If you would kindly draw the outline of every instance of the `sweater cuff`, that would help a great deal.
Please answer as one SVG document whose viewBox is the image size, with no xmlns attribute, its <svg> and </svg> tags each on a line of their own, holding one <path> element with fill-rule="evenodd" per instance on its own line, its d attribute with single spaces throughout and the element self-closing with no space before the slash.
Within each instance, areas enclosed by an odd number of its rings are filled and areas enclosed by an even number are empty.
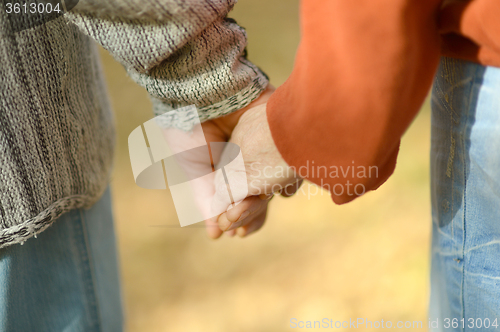
<svg viewBox="0 0 500 332">
<path fill-rule="evenodd" d="M 266 89 L 269 83 L 268 76 L 257 67 L 249 62 L 245 58 L 240 59 L 255 67 L 255 75 L 248 85 L 233 95 L 219 102 L 205 106 L 200 106 L 196 105 L 199 117 L 199 123 L 225 116 L 241 109 L 247 106 L 261 95 Z M 169 103 L 150 96 L 152 103 L 155 116 L 164 115 L 159 118 L 159 125 L 164 128 L 176 128 L 185 131 L 190 131 L 198 122 L 198 120 L 192 118 L 185 108 L 188 105 L 179 103 Z"/>
</svg>

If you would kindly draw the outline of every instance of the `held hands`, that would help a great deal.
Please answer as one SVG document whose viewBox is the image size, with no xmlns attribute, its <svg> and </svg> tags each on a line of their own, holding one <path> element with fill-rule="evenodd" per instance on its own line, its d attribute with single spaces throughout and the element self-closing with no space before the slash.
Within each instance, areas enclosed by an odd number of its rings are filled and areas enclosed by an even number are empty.
<svg viewBox="0 0 500 332">
<path fill-rule="evenodd" d="M 274 193 L 278 192 L 285 196 L 291 196 L 296 192 L 301 184 L 300 180 L 282 158 L 274 144 L 267 121 L 266 110 L 266 103 L 275 88 L 269 87 L 260 97 L 245 108 L 223 117 L 208 121 L 194 127 L 191 132 L 185 132 L 179 129 L 169 128 L 162 132 L 176 158 L 176 162 L 191 180 L 195 201 L 205 221 L 208 236 L 216 240 L 225 232 L 230 236 L 238 235 L 243 237 L 261 228 L 266 218 L 267 206 Z M 248 190 L 238 190 L 238 186 L 231 185 L 233 198 L 232 208 L 228 210 L 227 186 L 221 172 L 213 173 L 214 167 L 223 157 L 224 151 L 211 149 L 211 161 L 207 156 L 206 144 L 214 142 L 227 142 L 228 140 L 240 147 L 244 162 L 247 183 L 241 183 L 242 188 Z M 241 168 L 236 169 L 235 164 L 230 163 L 224 166 L 227 177 L 233 179 L 242 179 Z M 214 215 L 214 211 L 227 211 L 221 214 Z"/>
<path fill-rule="evenodd" d="M 233 197 L 235 202 L 242 202 L 219 216 L 218 223 L 221 231 L 226 231 L 231 237 L 236 232 L 241 238 L 261 228 L 266 218 L 267 206 L 274 193 L 278 192 L 287 197 L 293 195 L 298 189 L 302 182 L 293 169 L 288 166 L 279 153 L 273 141 L 267 120 L 266 111 L 266 104 L 262 104 L 250 109 L 240 116 L 239 120 L 233 131 L 229 142 L 235 143 L 240 147 L 245 165 L 248 189 L 248 197 Z M 215 194 L 213 202 L 213 208 L 219 210 L 225 210 L 229 207 L 224 206 L 224 198 L 226 184 L 222 175 L 219 172 L 215 178 Z M 226 173 L 228 178 L 240 170 L 226 166 Z"/>
<path fill-rule="evenodd" d="M 208 236 L 214 239 L 220 237 L 227 228 L 221 228 L 217 222 L 220 212 L 214 212 L 211 205 L 215 194 L 215 176 L 214 167 L 220 162 L 222 150 L 220 149 L 221 145 L 211 145 L 211 143 L 224 142 L 228 141 L 242 114 L 254 107 L 266 103 L 270 96 L 274 91 L 274 87 L 270 86 L 259 97 L 246 107 L 226 116 L 204 122 L 193 127 L 191 131 L 187 132 L 180 129 L 169 127 L 162 130 L 164 139 L 175 157 L 175 163 L 168 166 L 173 176 L 190 179 L 191 195 L 190 199 L 194 199 L 197 208 L 187 207 L 196 214 L 197 210 L 204 219 Z M 229 230 L 227 235 L 234 236 L 237 230 Z M 226 211 L 229 206 L 224 206 L 220 211 Z M 249 200 L 241 207 L 248 207 Z M 256 204 L 250 204 L 255 212 Z M 224 201 L 228 205 L 227 195 Z M 218 206 L 223 206 L 221 201 Z M 185 204 L 190 204 L 187 200 Z"/>
</svg>

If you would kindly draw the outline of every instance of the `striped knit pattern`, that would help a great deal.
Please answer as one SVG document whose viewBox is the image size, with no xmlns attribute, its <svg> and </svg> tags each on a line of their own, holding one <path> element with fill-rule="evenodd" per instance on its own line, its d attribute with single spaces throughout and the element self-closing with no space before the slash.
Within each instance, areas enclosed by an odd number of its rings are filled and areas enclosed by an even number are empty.
<svg viewBox="0 0 500 332">
<path fill-rule="evenodd" d="M 0 247 L 24 241 L 42 231 L 62 214 L 72 209 L 91 207 L 99 198 L 109 183 L 114 147 L 114 127 L 94 39 L 111 53 L 124 66 L 131 77 L 150 93 L 156 115 L 171 112 L 167 125 L 190 129 L 192 120 L 175 111 L 179 107 L 195 104 L 201 112 L 202 121 L 221 116 L 246 106 L 267 87 L 267 77 L 255 66 L 245 59 L 246 35 L 243 29 L 226 17 L 235 1 L 183 0 L 86 0 L 81 0 L 73 10 L 62 17 L 33 28 L 16 32 L 14 20 L 2 9 L 0 13 Z"/>
</svg>

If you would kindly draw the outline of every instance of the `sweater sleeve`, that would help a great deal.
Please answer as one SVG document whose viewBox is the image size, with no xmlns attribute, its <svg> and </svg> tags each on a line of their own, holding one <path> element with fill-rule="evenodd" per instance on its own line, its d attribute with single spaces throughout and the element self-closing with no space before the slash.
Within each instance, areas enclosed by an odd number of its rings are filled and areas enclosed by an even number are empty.
<svg viewBox="0 0 500 332">
<path fill-rule="evenodd" d="M 421 107 L 432 83 L 440 58 L 440 38 L 437 25 L 441 0 L 362 0 L 356 1 L 334 0 L 326 2 L 319 0 L 302 0 L 301 5 L 301 40 L 291 76 L 271 97 L 267 105 L 267 114 L 272 136 L 279 151 L 287 163 L 299 171 L 299 175 L 329 190 L 335 203 L 340 204 L 348 202 L 363 194 L 380 186 L 392 173 L 395 167 L 401 137 Z"/>
<path fill-rule="evenodd" d="M 149 92 L 156 116 L 168 112 L 165 125 L 189 130 L 194 120 L 176 109 L 193 104 L 197 106 L 202 122 L 225 115 L 247 106 L 263 92 L 269 83 L 266 75 L 256 66 L 246 59 L 246 51 L 247 37 L 244 29 L 226 16 L 233 7 L 235 0 L 188 0 L 184 1 L 168 0 L 145 1 L 141 0 L 80 0 L 77 6 L 64 15 L 67 19 L 109 51 L 126 69 L 130 77 Z"/>
</svg>

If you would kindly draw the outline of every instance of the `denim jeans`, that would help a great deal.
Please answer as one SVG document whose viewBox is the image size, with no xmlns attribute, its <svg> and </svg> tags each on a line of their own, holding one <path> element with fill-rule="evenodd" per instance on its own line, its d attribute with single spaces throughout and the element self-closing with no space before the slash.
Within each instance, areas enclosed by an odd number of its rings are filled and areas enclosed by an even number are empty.
<svg viewBox="0 0 500 332">
<path fill-rule="evenodd" d="M 434 322 L 430 331 L 500 331 L 500 69 L 449 58 L 442 58 L 432 92 L 431 194 L 432 198 L 432 251 L 430 320 Z"/>
<path fill-rule="evenodd" d="M 62 216 L 51 226 L 35 238 L 30 239 L 22 245 L 17 244 L 0 250 L 0 331 L 48 331 L 52 332 L 63 331 L 121 331 L 123 322 L 116 248 L 109 188 L 101 199 L 90 210 L 74 210 Z"/>
</svg>

